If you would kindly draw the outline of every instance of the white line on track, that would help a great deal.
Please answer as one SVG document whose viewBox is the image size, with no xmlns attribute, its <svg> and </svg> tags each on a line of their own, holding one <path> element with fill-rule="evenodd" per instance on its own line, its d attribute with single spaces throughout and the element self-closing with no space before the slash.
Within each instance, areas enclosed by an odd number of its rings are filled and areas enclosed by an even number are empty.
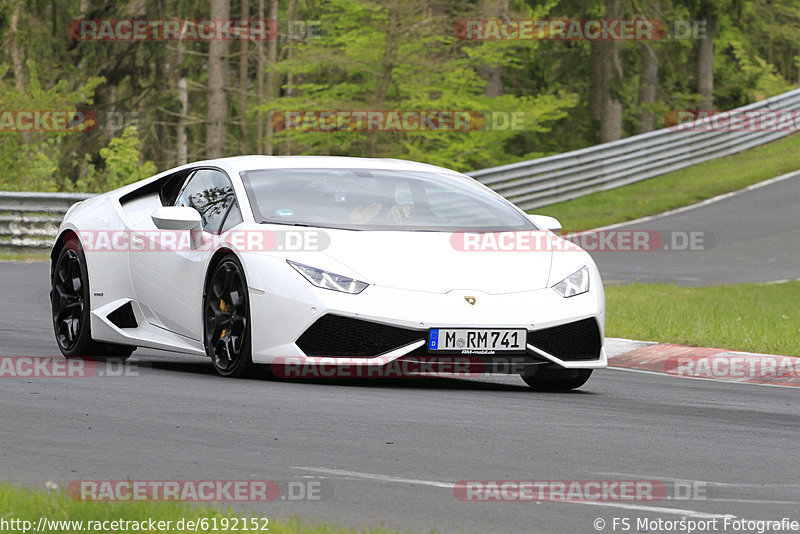
<svg viewBox="0 0 800 534">
<path fill-rule="evenodd" d="M 609 360 L 609 366 L 606 370 L 612 370 L 645 374 L 666 377 L 671 379 L 680 380 L 688 379 L 694 381 L 708 381 L 720 384 L 733 384 L 754 386 L 784 388 L 795 389 L 799 386 L 794 386 L 775 384 L 751 382 L 747 382 L 731 380 L 715 378 L 710 378 L 686 376 L 682 376 L 670 375 L 664 372 L 653 371 L 613 366 L 613 361 Z"/>
<path fill-rule="evenodd" d="M 294 469 L 324 473 L 346 477 L 360 478 L 364 479 L 410 484 L 452 489 L 455 485 L 454 483 L 442 482 L 427 480 L 401 478 L 388 475 L 376 474 L 317 467 L 293 466 L 289 468 Z"/>
<path fill-rule="evenodd" d="M 669 477 L 658 475 L 641 474 L 621 472 L 596 472 L 593 474 L 604 476 L 614 476 L 625 477 L 633 479 L 656 480 L 671 482 L 696 482 L 716 486 L 721 486 L 747 488 L 751 487 L 756 488 L 800 488 L 800 483 L 749 483 L 727 482 L 721 482 Z"/>
<path fill-rule="evenodd" d="M 454 483 L 429 480 L 405 478 L 386 475 L 320 467 L 292 466 L 289 468 L 294 469 L 352 478 L 425 486 L 450 489 L 455 487 Z M 632 510 L 673 514 L 701 519 L 724 518 L 736 518 L 736 516 L 728 514 L 717 514 L 701 512 L 693 510 L 614 502 L 578 501 L 549 501 L 567 504 L 577 504 L 618 508 Z"/>
<path fill-rule="evenodd" d="M 693 510 L 673 508 L 660 507 L 632 504 L 609 502 L 579 501 L 557 501 L 570 504 L 577 504 L 612 507 L 632 510 L 663 513 L 674 514 L 686 517 L 691 517 L 701 519 L 726 518 L 735 519 L 737 516 L 729 514 L 719 514 L 699 512 Z"/>
<path fill-rule="evenodd" d="M 752 504 L 786 505 L 799 505 L 800 501 L 785 501 L 773 500 L 751 499 L 718 498 L 707 498 L 702 499 L 706 502 L 724 502 L 729 503 Z"/>
<path fill-rule="evenodd" d="M 782 284 L 794 281 L 800 281 L 800 278 L 797 278 L 793 279 L 788 279 L 776 280 L 762 283 L 770 285 L 775 285 Z"/>
</svg>

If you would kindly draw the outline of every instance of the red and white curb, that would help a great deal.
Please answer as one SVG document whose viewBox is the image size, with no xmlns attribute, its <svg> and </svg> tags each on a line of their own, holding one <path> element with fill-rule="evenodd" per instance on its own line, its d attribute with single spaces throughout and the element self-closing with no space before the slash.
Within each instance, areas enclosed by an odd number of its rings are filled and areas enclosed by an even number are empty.
<svg viewBox="0 0 800 534">
<path fill-rule="evenodd" d="M 646 342 L 617 338 L 606 338 L 606 347 L 609 367 L 660 373 L 675 377 L 716 380 L 732 382 L 794 387 L 800 387 L 800 358 L 787 356 L 741 352 L 721 349 Z"/>
</svg>

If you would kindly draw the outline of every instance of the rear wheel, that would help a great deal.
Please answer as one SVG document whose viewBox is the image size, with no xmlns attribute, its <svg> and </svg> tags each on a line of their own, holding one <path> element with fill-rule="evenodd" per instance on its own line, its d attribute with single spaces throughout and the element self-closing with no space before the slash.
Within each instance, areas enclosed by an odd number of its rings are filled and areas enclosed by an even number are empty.
<svg viewBox="0 0 800 534">
<path fill-rule="evenodd" d="M 576 389 L 580 387 L 586 383 L 592 374 L 592 369 L 565 369 L 542 369 L 531 375 L 522 375 L 523 380 L 533 389 L 537 391 L 566 391 Z"/>
<path fill-rule="evenodd" d="M 51 304 L 53 323 L 56 340 L 60 350 L 65 357 L 90 357 L 96 359 L 115 359 L 126 360 L 136 348 L 134 347 L 97 342 L 91 338 L 88 274 L 85 257 L 77 240 L 73 238 L 66 242 L 56 261 L 51 282 Z"/>
<path fill-rule="evenodd" d="M 242 266 L 235 256 L 229 255 L 224 257 L 214 268 L 208 283 L 204 300 L 204 337 L 206 353 L 211 358 L 216 370 L 220 375 L 228 377 L 245 377 L 252 371 L 252 350 L 250 338 L 250 313 L 247 286 Z"/>
</svg>

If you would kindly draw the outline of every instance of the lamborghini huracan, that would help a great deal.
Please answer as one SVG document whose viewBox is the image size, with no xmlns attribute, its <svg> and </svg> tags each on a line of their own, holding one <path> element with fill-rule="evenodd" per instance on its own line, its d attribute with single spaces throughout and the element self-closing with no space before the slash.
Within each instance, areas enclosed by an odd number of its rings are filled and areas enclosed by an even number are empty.
<svg viewBox="0 0 800 534">
<path fill-rule="evenodd" d="M 397 360 L 466 356 L 488 373 L 515 373 L 536 390 L 564 390 L 582 387 L 594 369 L 607 366 L 603 347 L 604 293 L 598 270 L 587 253 L 556 235 L 561 225 L 551 217 L 530 215 L 470 177 L 444 168 L 402 160 L 307 156 L 242 156 L 191 163 L 73 205 L 65 216 L 52 249 L 52 313 L 56 342 L 66 357 L 127 358 L 138 346 L 210 357 L 218 374 L 235 378 L 288 357 L 311 363 L 325 359 L 381 367 Z"/>
</svg>

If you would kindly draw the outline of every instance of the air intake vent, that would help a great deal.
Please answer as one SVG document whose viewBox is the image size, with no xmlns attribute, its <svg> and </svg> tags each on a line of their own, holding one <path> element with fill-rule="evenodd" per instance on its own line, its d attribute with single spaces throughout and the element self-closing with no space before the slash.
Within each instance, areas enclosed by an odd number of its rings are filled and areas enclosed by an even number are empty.
<svg viewBox="0 0 800 534">
<path fill-rule="evenodd" d="M 362 357 L 373 357 L 404 346 L 427 337 L 427 332 L 413 330 L 390 326 L 372 322 L 333 315 L 325 315 L 319 319 L 302 334 L 296 343 L 307 356 Z"/>
<path fill-rule="evenodd" d="M 109 321 L 119 328 L 138 328 L 138 324 L 136 320 L 132 305 L 130 302 L 128 302 L 107 316 Z"/>
<path fill-rule="evenodd" d="M 527 336 L 527 343 L 564 361 L 589 360 L 599 360 L 602 343 L 598 323 L 593 317 L 579 321 L 545 329 L 529 332 Z"/>
</svg>

